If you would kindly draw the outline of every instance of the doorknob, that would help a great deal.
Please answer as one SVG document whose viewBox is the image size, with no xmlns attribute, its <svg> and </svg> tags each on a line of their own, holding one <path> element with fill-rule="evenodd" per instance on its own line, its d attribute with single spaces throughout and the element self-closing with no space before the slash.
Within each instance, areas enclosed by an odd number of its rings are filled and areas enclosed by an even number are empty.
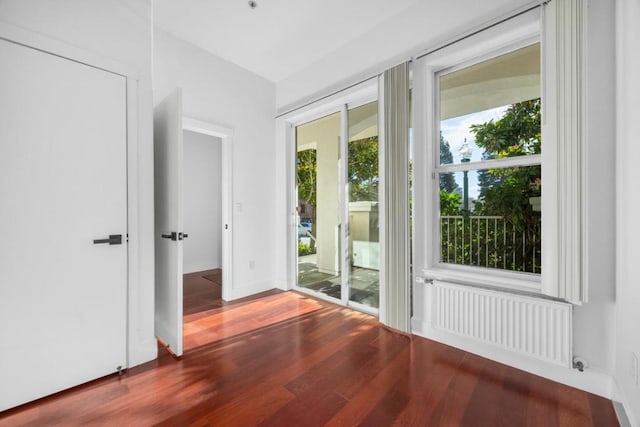
<svg viewBox="0 0 640 427">
<path fill-rule="evenodd" d="M 118 245 L 122 244 L 122 235 L 118 234 L 119 235 L 109 235 L 109 238 L 105 239 L 94 239 L 93 242 L 95 244 L 101 244 Z"/>
</svg>

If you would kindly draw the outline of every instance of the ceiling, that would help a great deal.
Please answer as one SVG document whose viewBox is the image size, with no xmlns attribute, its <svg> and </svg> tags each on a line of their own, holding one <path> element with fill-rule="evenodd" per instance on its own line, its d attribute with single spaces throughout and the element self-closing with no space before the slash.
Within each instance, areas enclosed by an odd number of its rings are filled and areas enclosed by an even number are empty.
<svg viewBox="0 0 640 427">
<path fill-rule="evenodd" d="M 383 22 L 402 12 L 421 0 L 257 0 L 258 6 L 254 9 L 250 8 L 247 0 L 154 0 L 154 24 L 169 33 L 276 83 L 309 66 L 324 56 L 375 28 Z"/>
<path fill-rule="evenodd" d="M 511 52 L 441 76 L 440 81 L 440 119 L 444 120 L 532 99 L 540 98 L 540 43 L 534 44 Z"/>
</svg>

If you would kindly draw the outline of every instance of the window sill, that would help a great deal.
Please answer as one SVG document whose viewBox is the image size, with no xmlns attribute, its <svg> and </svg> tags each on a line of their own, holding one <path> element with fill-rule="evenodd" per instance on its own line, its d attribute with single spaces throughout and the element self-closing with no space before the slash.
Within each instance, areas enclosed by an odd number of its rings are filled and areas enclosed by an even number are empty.
<svg viewBox="0 0 640 427">
<path fill-rule="evenodd" d="M 492 288 L 492 289 L 541 295 L 541 276 L 537 274 L 506 272 L 501 272 L 490 269 L 478 267 L 461 267 L 440 266 L 421 270 L 423 275 L 427 279 L 485 288 Z"/>
</svg>

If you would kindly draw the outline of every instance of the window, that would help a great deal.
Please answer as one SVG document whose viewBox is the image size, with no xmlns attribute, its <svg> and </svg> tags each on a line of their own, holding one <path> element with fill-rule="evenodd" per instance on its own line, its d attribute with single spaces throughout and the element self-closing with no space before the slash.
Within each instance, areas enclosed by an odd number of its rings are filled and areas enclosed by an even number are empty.
<svg viewBox="0 0 640 427">
<path fill-rule="evenodd" d="M 586 136 L 584 129 L 584 6 L 582 0 L 567 0 L 546 3 L 421 57 L 415 62 L 413 75 L 414 99 L 414 242 L 415 264 L 424 277 L 466 284 L 498 287 L 543 294 L 578 303 L 586 302 L 585 240 Z"/>
<path fill-rule="evenodd" d="M 537 274 L 541 273 L 541 215 L 540 202 L 542 185 L 541 164 L 541 148 L 540 43 L 534 43 L 469 65 L 455 66 L 436 73 L 436 84 L 439 101 L 437 114 L 439 163 L 435 168 L 437 179 L 431 184 L 439 187 L 439 255 L 438 263 L 459 266 L 478 267 Z"/>
<path fill-rule="evenodd" d="M 549 216 L 541 211 L 553 206 L 542 204 L 544 182 L 546 192 L 555 176 L 545 168 L 544 154 L 550 145 L 543 130 L 542 113 L 546 111 L 543 68 L 544 42 L 541 38 L 541 13 L 538 7 L 427 55 L 416 62 L 414 70 L 414 152 L 414 223 L 416 265 L 425 277 L 465 284 L 498 287 L 537 293 L 543 291 L 543 277 L 549 263 L 545 243 L 545 225 Z"/>
</svg>

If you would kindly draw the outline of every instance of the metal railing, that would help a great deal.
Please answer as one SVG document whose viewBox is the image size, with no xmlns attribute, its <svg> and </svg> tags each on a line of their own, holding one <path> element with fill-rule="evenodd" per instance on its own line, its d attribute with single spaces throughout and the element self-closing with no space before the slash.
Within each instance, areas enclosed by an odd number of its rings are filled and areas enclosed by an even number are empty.
<svg viewBox="0 0 640 427">
<path fill-rule="evenodd" d="M 454 216 L 441 216 L 440 226 L 441 244 L 441 262 L 462 265 L 476 266 L 522 272 L 541 273 L 541 222 L 539 216 L 530 218 L 526 224 L 517 225 L 500 216 L 469 216 L 458 215 Z"/>
</svg>

